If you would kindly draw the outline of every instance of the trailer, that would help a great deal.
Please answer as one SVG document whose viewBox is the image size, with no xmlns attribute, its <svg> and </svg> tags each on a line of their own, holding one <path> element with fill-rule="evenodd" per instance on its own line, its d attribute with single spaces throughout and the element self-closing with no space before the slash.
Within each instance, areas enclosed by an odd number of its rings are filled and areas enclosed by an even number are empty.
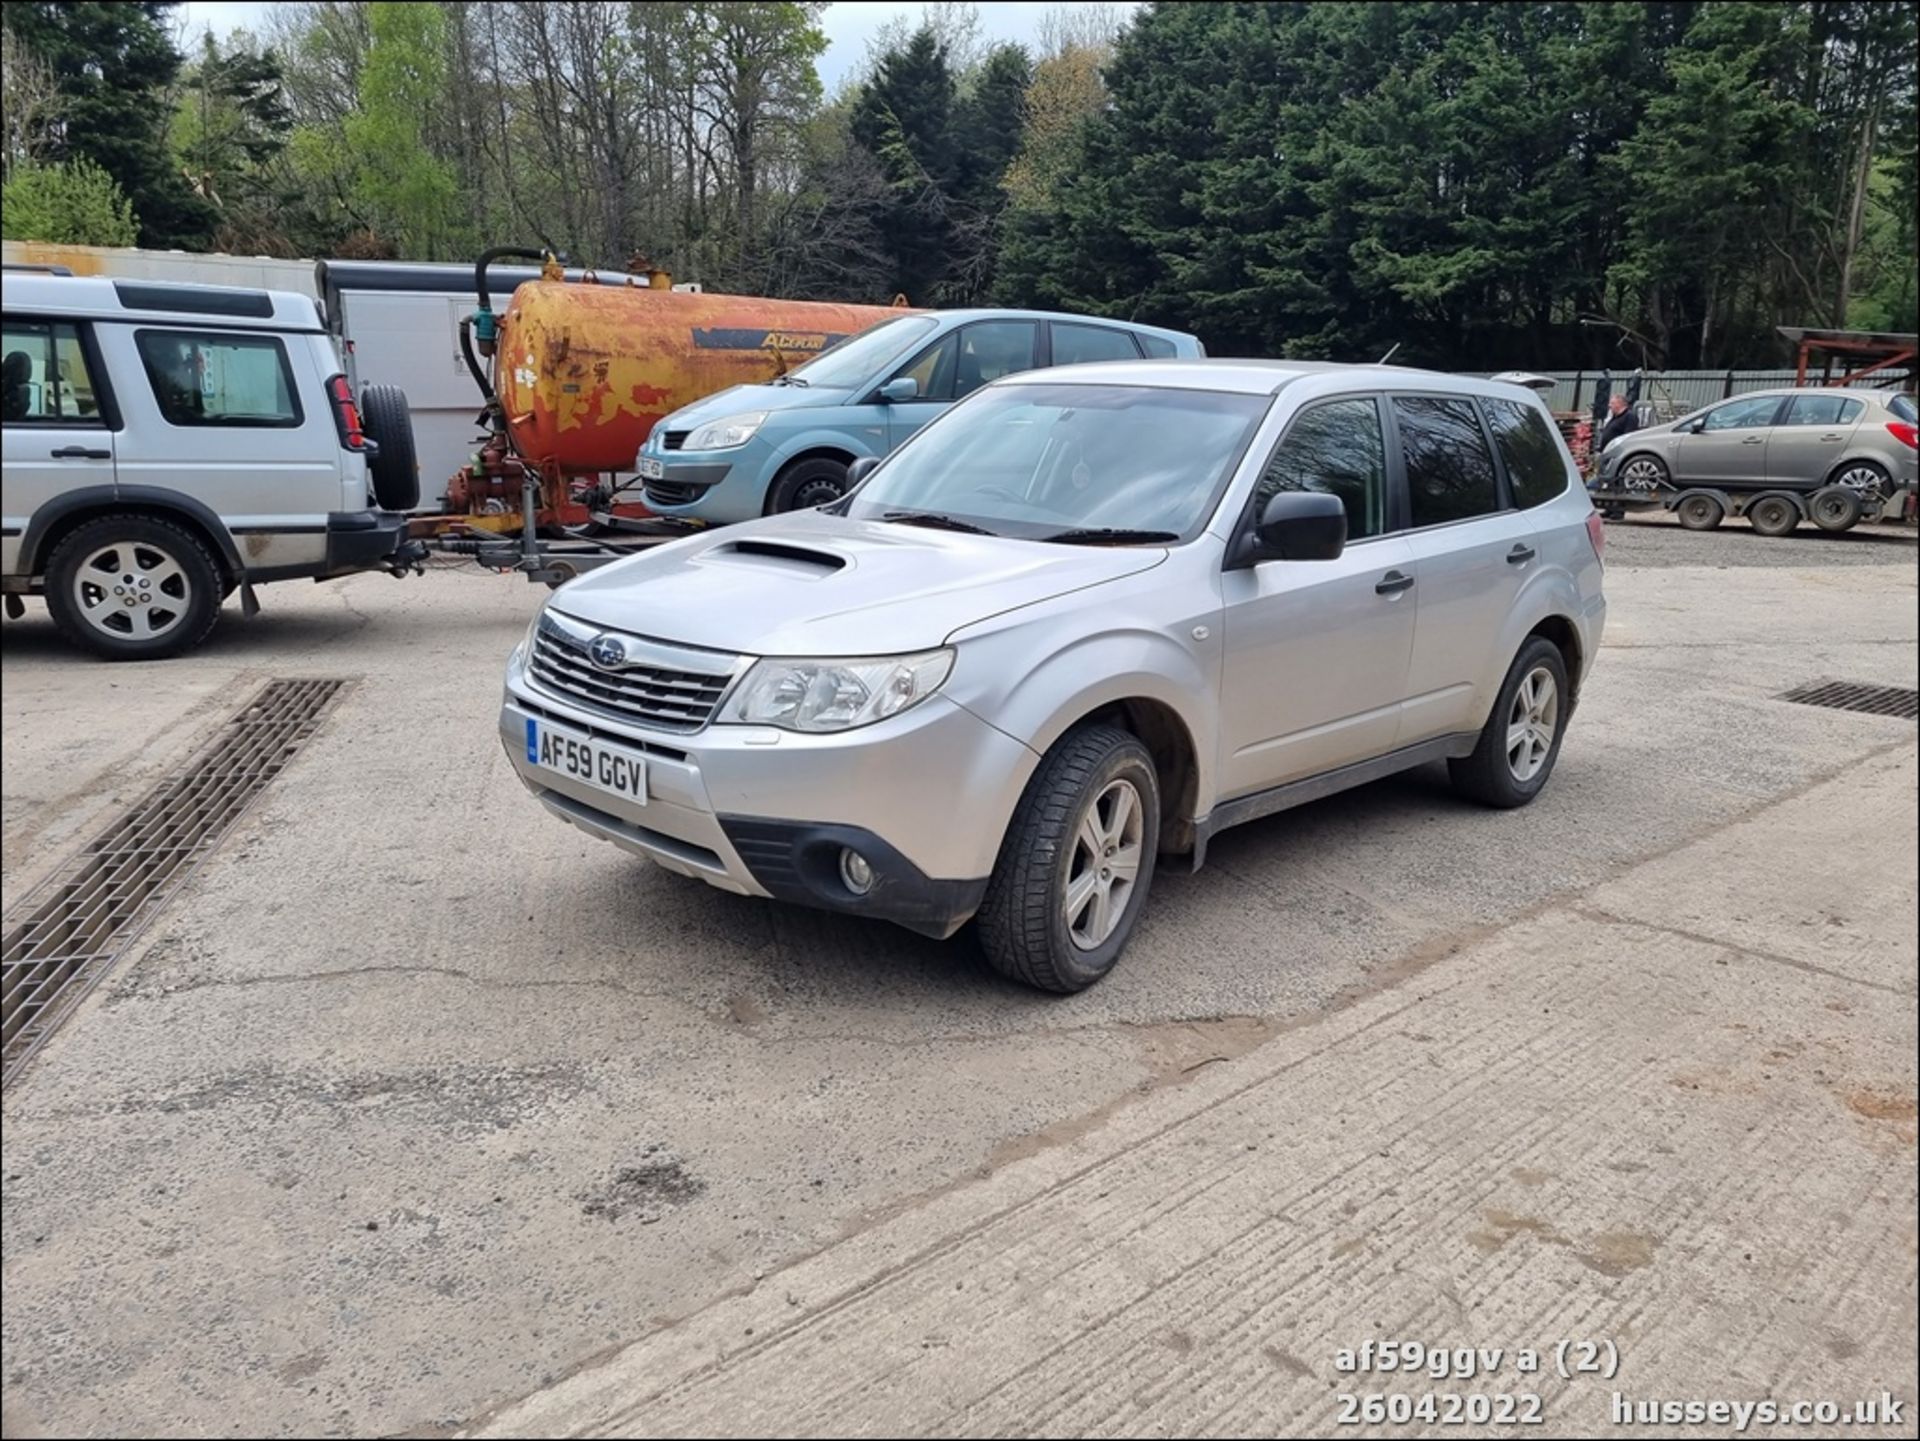
<svg viewBox="0 0 1920 1441">
<path fill-rule="evenodd" d="M 1912 492 L 1897 489 L 1890 494 L 1837 485 L 1806 493 L 1784 488 L 1746 490 L 1659 482 L 1647 488 L 1589 483 L 1589 493 L 1604 519 L 1621 519 L 1628 513 L 1661 510 L 1673 513 L 1683 529 L 1702 531 L 1715 529 L 1729 517 L 1745 518 L 1758 534 L 1784 537 L 1806 520 L 1825 532 L 1844 532 L 1861 523 L 1903 518 Z"/>
</svg>

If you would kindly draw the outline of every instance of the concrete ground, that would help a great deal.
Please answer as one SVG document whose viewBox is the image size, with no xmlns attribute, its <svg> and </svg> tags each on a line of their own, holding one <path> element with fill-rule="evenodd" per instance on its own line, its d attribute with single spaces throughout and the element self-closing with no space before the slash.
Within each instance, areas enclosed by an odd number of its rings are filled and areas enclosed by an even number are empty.
<svg viewBox="0 0 1920 1441">
<path fill-rule="evenodd" d="M 100 667 L 63 651 L 39 611 L 4 628 L 4 882 L 8 907 L 270 676 L 325 674 L 358 682 L 292 767 L 5 1097 L 3 1376 L 10 1433 L 357 1434 L 452 1430 L 1323 1431 L 1342 1392 L 1406 1388 L 1334 1371 L 1335 1350 L 1385 1338 L 1511 1349 L 1586 1339 L 1620 1347 L 1618 1383 L 1479 1377 L 1436 1392 L 1539 1391 L 1550 1435 L 1606 1429 L 1604 1397 L 1850 1399 L 1886 1388 L 1915 1404 L 1915 731 L 1911 723 L 1782 704 L 1777 693 L 1814 678 L 1916 685 L 1916 548 L 1910 530 L 1785 540 L 1610 525 L 1610 634 L 1547 795 L 1516 814 L 1466 808 L 1427 770 L 1223 835 L 1199 876 L 1164 876 L 1120 970 L 1085 996 L 1044 998 L 991 979 L 968 948 L 723 894 L 639 864 L 547 818 L 511 779 L 492 734 L 499 667 L 542 592 L 471 572 L 270 589 L 255 623 L 229 618 L 204 651 L 160 667 Z"/>
</svg>

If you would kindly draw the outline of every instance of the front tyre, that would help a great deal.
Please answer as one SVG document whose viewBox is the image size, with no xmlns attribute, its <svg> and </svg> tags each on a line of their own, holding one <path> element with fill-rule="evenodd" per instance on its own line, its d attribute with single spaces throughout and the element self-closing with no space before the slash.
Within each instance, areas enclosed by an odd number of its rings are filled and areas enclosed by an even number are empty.
<svg viewBox="0 0 1920 1441">
<path fill-rule="evenodd" d="M 1448 760 L 1450 778 L 1457 793 L 1495 808 L 1515 808 L 1530 803 L 1545 786 L 1554 766 L 1570 710 L 1571 693 L 1564 660 L 1558 646 L 1536 635 L 1523 646 L 1509 670 L 1474 751 L 1464 759 Z"/>
<path fill-rule="evenodd" d="M 1156 858 L 1160 805 L 1157 776 L 1150 754 L 1135 736 L 1112 725 L 1086 725 L 1069 732 L 1049 750 L 1027 786 L 1007 832 L 976 921 L 987 961 L 1001 974 L 1041 989 L 1065 994 L 1085 989 L 1112 970 L 1147 899 Z"/>
<path fill-rule="evenodd" d="M 110 515 L 85 523 L 62 539 L 48 561 L 45 596 L 54 624 L 69 641 L 110 660 L 151 660 L 174 656 L 203 642 L 217 619 L 225 579 L 200 538 L 179 525 L 149 515 Z"/>
<path fill-rule="evenodd" d="M 766 509 L 768 515 L 815 508 L 838 499 L 848 491 L 848 465 L 827 457 L 816 457 L 793 463 L 780 473 L 770 491 Z"/>
</svg>

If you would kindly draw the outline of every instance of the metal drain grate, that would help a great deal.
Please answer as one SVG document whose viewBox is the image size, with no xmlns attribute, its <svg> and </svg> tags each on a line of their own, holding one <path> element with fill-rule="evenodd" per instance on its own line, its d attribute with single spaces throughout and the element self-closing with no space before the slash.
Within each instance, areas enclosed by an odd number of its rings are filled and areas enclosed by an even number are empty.
<svg viewBox="0 0 1920 1441">
<path fill-rule="evenodd" d="M 1778 698 L 1790 702 L 1911 720 L 1920 719 L 1920 691 L 1890 686 L 1828 681 L 1809 683 L 1783 694 Z"/>
<path fill-rule="evenodd" d="M 25 918 L 7 925 L 0 948 L 0 1033 L 4 1038 L 4 1084 L 10 1085 L 31 1056 L 94 985 L 305 742 L 346 682 L 330 679 L 283 679 L 270 682 L 249 704 L 227 722 L 214 740 L 105 830 L 18 904 Z"/>
</svg>

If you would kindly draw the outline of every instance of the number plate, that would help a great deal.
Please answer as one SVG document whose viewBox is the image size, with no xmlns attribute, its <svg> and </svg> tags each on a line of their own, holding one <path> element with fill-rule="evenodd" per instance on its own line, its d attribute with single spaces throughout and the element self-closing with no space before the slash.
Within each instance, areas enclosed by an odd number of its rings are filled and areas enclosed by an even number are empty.
<svg viewBox="0 0 1920 1441">
<path fill-rule="evenodd" d="M 647 803 L 646 764 L 643 755 L 533 718 L 526 718 L 526 752 L 528 761 L 539 769 L 583 783 L 639 805 Z"/>
<path fill-rule="evenodd" d="M 642 479 L 659 480 L 664 479 L 665 475 L 664 464 L 660 460 L 648 457 L 640 457 L 638 461 L 638 473 Z"/>
</svg>

